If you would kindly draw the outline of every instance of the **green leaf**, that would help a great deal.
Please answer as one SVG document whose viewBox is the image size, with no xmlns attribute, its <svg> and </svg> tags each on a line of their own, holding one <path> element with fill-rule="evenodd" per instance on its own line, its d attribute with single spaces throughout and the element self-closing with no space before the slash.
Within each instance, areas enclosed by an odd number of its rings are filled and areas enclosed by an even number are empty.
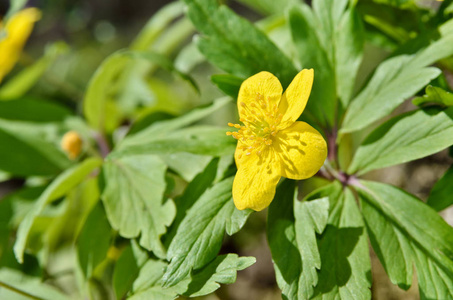
<svg viewBox="0 0 453 300">
<path fill-rule="evenodd" d="M 453 107 L 442 111 L 434 108 L 432 109 L 412 111 L 389 120 L 376 129 L 366 138 L 358 149 L 348 170 L 350 174 L 357 172 L 361 174 L 365 173 L 371 170 L 385 167 L 406 162 L 427 156 L 448 147 L 453 144 Z"/>
<path fill-rule="evenodd" d="M 116 262 L 113 274 L 113 278 L 112 282 L 115 294 L 117 299 L 124 299 L 126 294 L 131 290 L 134 282 L 137 278 L 141 269 L 145 264 L 148 258 L 147 253 L 139 247 L 135 240 L 131 240 L 131 245 L 129 245 L 125 248 Z M 163 270 L 156 269 L 162 273 L 163 273 Z"/>
<path fill-rule="evenodd" d="M 120 50 L 107 57 L 98 68 L 90 80 L 88 85 L 83 103 L 83 111 L 86 119 L 90 126 L 97 130 L 105 131 L 108 117 L 107 116 L 107 109 L 109 105 L 112 106 L 112 94 L 117 85 L 113 84 L 115 80 L 125 67 L 131 58 L 125 50 Z M 110 119 L 113 116 L 109 116 Z"/>
<path fill-rule="evenodd" d="M 330 190 L 336 188 L 332 186 L 328 186 L 329 193 L 326 193 L 326 197 L 316 199 L 309 201 L 298 201 L 295 197 L 294 202 L 295 228 L 297 245 L 302 258 L 302 271 L 299 276 L 298 289 L 298 299 L 308 299 L 313 293 L 313 287 L 317 285 L 318 281 L 318 276 L 317 272 L 321 267 L 321 260 L 316 239 L 316 233 L 322 234 L 327 224 L 329 209 L 329 196 L 332 196 Z"/>
<path fill-rule="evenodd" d="M 453 94 L 446 91 L 438 87 L 436 87 L 429 85 L 428 87 L 427 85 L 425 92 L 426 93 L 424 96 L 415 98 L 411 101 L 415 105 L 420 106 L 428 104 L 436 104 L 442 106 L 453 106 Z"/>
<path fill-rule="evenodd" d="M 430 67 L 409 67 L 414 57 L 402 55 L 387 60 L 379 65 L 370 81 L 367 85 L 352 102 L 347 111 L 340 132 L 344 133 L 356 131 L 362 129 L 389 114 L 406 99 L 412 96 L 441 73 L 439 69 Z"/>
<path fill-rule="evenodd" d="M 277 188 L 276 194 L 268 209 L 267 234 L 268 241 L 271 252 L 275 270 L 277 283 L 286 299 L 297 299 L 298 295 L 298 283 L 302 269 L 302 262 L 298 247 L 296 240 L 295 227 L 295 221 L 293 209 L 295 193 L 295 182 L 291 180 L 284 180 Z"/>
<path fill-rule="evenodd" d="M 236 254 L 229 254 L 219 256 L 214 260 L 200 270 L 195 271 L 177 284 L 169 288 L 164 288 L 160 286 L 159 280 L 162 276 L 164 267 L 167 265 L 161 261 L 149 260 L 141 270 L 138 278 L 134 283 L 133 296 L 127 299 L 135 300 L 144 299 L 172 299 L 177 297 L 177 295 L 183 295 L 189 297 L 196 297 L 209 294 L 220 288 L 220 284 L 230 284 L 236 281 L 236 272 L 244 269 L 255 263 L 256 259 L 252 257 L 240 257 Z"/>
<path fill-rule="evenodd" d="M 150 46 L 159 36 L 171 23 L 174 20 L 183 14 L 183 4 L 179 2 L 173 2 L 166 5 L 156 13 L 152 16 L 135 39 L 131 44 L 130 49 L 138 51 L 143 51 L 148 50 Z"/>
<path fill-rule="evenodd" d="M 436 183 L 432 189 L 426 203 L 430 206 L 437 211 L 440 211 L 448 207 L 453 204 L 453 197 L 450 196 L 453 194 L 453 185 L 451 184 L 453 181 L 453 169 L 451 166 L 445 173 L 440 180 L 436 182 Z"/>
<path fill-rule="evenodd" d="M 249 210 L 240 211 L 235 208 L 232 197 L 232 186 L 233 178 L 231 177 L 215 185 L 211 189 L 207 190 L 189 210 L 178 228 L 177 232 L 170 245 L 167 254 L 167 258 L 170 262 L 163 279 L 164 285 L 168 287 L 173 286 L 179 282 L 191 272 L 204 266 L 212 260 L 217 254 L 220 249 L 225 230 L 230 236 L 238 231 L 244 224 L 251 211 Z"/>
<path fill-rule="evenodd" d="M 36 202 L 33 209 L 28 213 L 22 222 L 21 222 L 16 235 L 16 241 L 14 247 L 14 252 L 17 259 L 21 264 L 23 261 L 23 257 L 27 242 L 29 233 L 33 226 L 35 220 L 43 211 L 46 206 L 53 201 L 65 195 L 84 180 L 91 172 L 102 164 L 102 160 L 95 158 L 90 158 L 77 165 L 67 170 L 58 176 L 46 189 L 41 195 Z"/>
<path fill-rule="evenodd" d="M 24 95 L 41 79 L 45 72 L 57 59 L 60 56 L 68 51 L 68 45 L 62 41 L 56 42 L 47 47 L 44 56 L 30 66 L 24 69 L 17 75 L 9 80 L 0 87 L 0 101 L 15 99 Z"/>
<path fill-rule="evenodd" d="M 119 149 L 113 152 L 109 157 L 120 157 L 132 155 L 153 154 L 169 154 L 181 152 L 186 152 L 194 154 L 217 156 L 230 155 L 234 153 L 238 141 L 226 135 L 228 128 L 209 126 L 195 126 L 168 133 L 165 137 L 149 136 L 140 141 L 136 139 L 130 139 L 121 144 Z"/>
<path fill-rule="evenodd" d="M 357 185 L 363 214 L 367 227 L 371 244 L 392 282 L 405 289 L 409 288 L 412 282 L 413 272 L 413 266 L 415 266 L 420 290 L 421 299 L 451 299 L 453 295 L 453 229 L 431 208 L 415 197 L 395 187 L 377 182 L 361 181 L 361 185 Z"/>
<path fill-rule="evenodd" d="M 279 1 L 267 0 L 238 0 L 238 2 L 242 3 L 252 8 L 257 11 L 267 15 L 279 14 L 283 14 L 286 10 L 288 8 L 295 4 L 299 3 L 298 2 L 297 0 L 283 0 Z"/>
<path fill-rule="evenodd" d="M 81 268 L 85 280 L 91 278 L 96 267 L 106 258 L 109 247 L 111 243 L 111 229 L 104 211 L 101 205 L 98 203 L 91 211 L 82 229 L 76 243 L 77 254 L 78 262 Z"/>
<path fill-rule="evenodd" d="M 159 157 L 152 155 L 137 155 L 118 158 L 108 157 L 103 167 L 105 186 L 102 194 L 102 198 L 110 224 L 122 236 L 126 238 L 135 238 L 140 236 L 140 245 L 153 252 L 159 257 L 165 257 L 165 250 L 160 240 L 160 236 L 166 232 L 166 228 L 171 224 L 175 215 L 175 206 L 172 200 L 162 199 L 166 184 L 165 179 L 166 165 Z"/>
<path fill-rule="evenodd" d="M 197 155 L 185 152 L 180 152 L 176 153 L 164 155 L 160 155 L 160 158 L 164 161 L 167 166 L 181 176 L 186 182 L 191 182 L 197 174 L 201 172 L 209 163 L 213 157 L 201 155 Z"/>
<path fill-rule="evenodd" d="M 369 82 L 359 95 L 355 98 L 346 112 L 341 131 L 343 133 L 356 131 L 362 129 L 389 114 L 406 99 L 412 96 L 433 79 L 441 73 L 439 69 L 427 67 L 437 61 L 453 54 L 453 50 L 450 46 L 453 42 L 453 33 L 442 37 L 424 49 L 411 56 L 403 55 L 393 57 L 380 64 Z"/>
<path fill-rule="evenodd" d="M 188 7 L 188 15 L 197 29 L 202 33 L 202 36 L 196 40 L 200 50 L 211 63 L 231 74 L 241 78 L 246 78 L 264 70 L 271 72 L 281 81 L 283 86 L 287 87 L 297 72 L 292 63 L 269 39 L 264 33 L 259 30 L 246 20 L 237 15 L 227 7 L 223 5 L 219 6 L 216 0 L 184 0 Z"/>
<path fill-rule="evenodd" d="M 65 154 L 52 143 L 44 137 L 46 128 L 38 127 L 34 124 L 30 123 L 4 120 L 0 119 L 0 156 L 4 158 L 0 160 L 0 169 L 9 173 L 20 176 L 41 175 L 45 176 L 58 174 L 63 170 L 69 167 L 71 163 Z"/>
<path fill-rule="evenodd" d="M 70 299 L 63 294 L 59 290 L 52 286 L 42 282 L 41 278 L 34 277 L 23 274 L 19 271 L 7 268 L 2 268 L 0 271 L 0 292 L 0 297 L 3 299 L 41 299 L 64 300 Z M 24 295 L 24 297 L 20 296 Z"/>
<path fill-rule="evenodd" d="M 241 85 L 243 81 L 244 80 L 236 76 L 228 74 L 219 74 L 211 76 L 211 81 L 221 90 L 227 95 L 228 95 L 234 98 L 237 98 L 239 91 Z"/>
<path fill-rule="evenodd" d="M 370 290 L 371 284 L 371 269 L 368 245 L 364 224 L 352 192 L 347 187 L 341 194 L 333 195 L 329 197 L 330 207 L 329 218 L 327 226 L 319 239 L 318 244 L 321 260 L 321 269 L 318 275 L 318 284 L 314 289 L 314 299 L 371 299 L 371 294 Z M 337 182 L 337 189 L 341 189 L 341 185 Z"/>
<path fill-rule="evenodd" d="M 168 133 L 187 126 L 200 120 L 210 115 L 227 104 L 231 102 L 231 99 L 225 97 L 225 98 L 216 99 L 212 104 L 206 107 L 197 108 L 177 118 L 168 120 L 155 122 L 150 126 L 124 139 L 118 148 L 121 149 L 131 145 L 144 144 L 150 144 L 154 139 L 166 137 Z"/>
<path fill-rule="evenodd" d="M 70 110 L 65 107 L 58 104 L 58 103 L 35 98 L 29 97 L 25 97 L 12 101 L 0 101 L 0 118 L 6 120 L 18 120 L 22 121 L 43 123 L 52 122 L 63 122 L 66 118 L 72 114 Z"/>
</svg>

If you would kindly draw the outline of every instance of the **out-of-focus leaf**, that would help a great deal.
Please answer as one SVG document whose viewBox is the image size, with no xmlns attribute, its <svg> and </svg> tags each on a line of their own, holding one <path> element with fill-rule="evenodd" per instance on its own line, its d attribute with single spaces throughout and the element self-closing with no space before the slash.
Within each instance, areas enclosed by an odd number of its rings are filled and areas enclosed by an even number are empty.
<svg viewBox="0 0 453 300">
<path fill-rule="evenodd" d="M 117 299 L 124 299 L 125 295 L 131 290 L 134 282 L 137 278 L 141 269 L 145 264 L 148 258 L 147 253 L 139 247 L 137 243 L 133 239 L 130 244 L 125 248 L 116 262 L 114 271 L 113 276 L 113 286 L 115 293 Z M 157 269 L 161 274 L 163 274 L 163 270 Z M 145 279 L 149 282 L 151 278 L 149 277 Z"/>
<path fill-rule="evenodd" d="M 264 33 L 259 30 L 246 20 L 237 15 L 227 7 L 223 5 L 219 6 L 216 0 L 184 0 L 188 7 L 188 15 L 197 29 L 202 33 L 202 36 L 196 40 L 200 50 L 211 63 L 231 74 L 241 78 L 246 78 L 264 70 L 271 72 L 282 82 L 283 87 L 287 87 L 297 72 L 293 64 L 269 39 Z"/>
<path fill-rule="evenodd" d="M 219 74 L 211 76 L 211 81 L 221 90 L 227 95 L 228 95 L 234 98 L 237 98 L 239 91 L 241 85 L 243 81 L 244 80 L 236 76 L 228 74 Z"/>
<path fill-rule="evenodd" d="M 140 245 L 153 252 L 159 257 L 165 257 L 165 250 L 160 240 L 160 236 L 166 232 L 166 227 L 170 225 L 176 213 L 173 201 L 164 199 L 166 166 L 160 158 L 154 155 L 135 155 L 118 158 L 108 157 L 103 167 L 105 186 L 102 194 L 102 198 L 110 224 L 122 236 L 126 238 L 136 238 L 140 236 Z"/>
<path fill-rule="evenodd" d="M 156 13 L 150 19 L 132 43 L 130 47 L 131 50 L 142 51 L 149 50 L 149 47 L 156 39 L 168 26 L 175 19 L 183 14 L 183 4 L 179 2 L 172 2 L 165 6 Z"/>
<path fill-rule="evenodd" d="M 246 268 L 255 263 L 256 259 L 253 257 L 240 257 L 236 254 L 229 254 L 219 256 L 214 260 L 201 269 L 193 272 L 176 285 L 169 288 L 164 288 L 159 285 L 159 280 L 162 276 L 165 263 L 159 261 L 149 260 L 142 269 L 139 276 L 134 284 L 134 295 L 130 299 L 136 300 L 147 299 L 172 299 L 177 297 L 177 295 L 183 295 L 189 297 L 196 297 L 210 294 L 219 288 L 221 284 L 230 284 L 236 282 L 236 272 Z"/>
<path fill-rule="evenodd" d="M 232 186 L 233 178 L 228 178 L 207 190 L 189 210 L 178 228 L 177 232 L 170 245 L 167 254 L 167 259 L 171 262 L 163 277 L 164 286 L 169 287 L 175 285 L 186 277 L 192 270 L 196 270 L 201 268 L 211 261 L 217 254 L 220 249 L 223 238 L 223 234 L 225 231 L 230 235 L 236 233 L 244 224 L 251 211 L 249 210 L 240 211 L 235 208 L 232 198 Z"/>
<path fill-rule="evenodd" d="M 63 42 L 56 42 L 47 47 L 45 55 L 32 65 L 24 69 L 20 73 L 3 84 L 0 89 L 0 101 L 15 99 L 22 96 L 31 88 L 35 85 L 38 80 L 42 77 L 45 72 L 55 61 L 58 57 L 68 51 L 68 45 Z"/>
<path fill-rule="evenodd" d="M 367 238 L 366 232 L 362 218 L 353 195 L 350 189 L 346 188 L 336 197 L 333 196 L 329 197 L 330 206 L 329 219 L 326 228 L 319 239 L 318 244 L 321 260 L 321 268 L 318 274 L 318 283 L 314 290 L 314 299 L 361 299 L 366 300 L 371 298 L 371 268 Z M 341 188 L 340 184 L 337 181 L 337 185 Z"/>
<path fill-rule="evenodd" d="M 4 120 L 0 119 L 0 158 L 0 169 L 12 174 L 20 176 L 39 175 L 53 175 L 57 174 L 71 165 L 71 163 L 65 154 L 52 143 L 43 138 L 44 133 L 39 131 L 39 128 L 33 128 L 35 124 Z"/>
<path fill-rule="evenodd" d="M 359 193 L 362 210 L 369 234 L 371 244 L 392 282 L 407 290 L 412 284 L 413 268 L 415 265 L 419 286 L 421 299 L 453 299 L 453 229 L 439 216 L 437 212 L 415 197 L 399 189 L 386 184 L 366 181 L 361 181 L 361 185 L 357 186 Z"/>
<path fill-rule="evenodd" d="M 425 110 L 418 110 L 407 113 L 391 119 L 383 124 L 372 132 L 364 141 L 358 149 L 348 170 L 350 174 L 358 172 L 362 174 L 371 170 L 381 168 L 414 160 L 437 152 L 453 144 L 453 107 L 443 111 L 433 108 Z"/>
<path fill-rule="evenodd" d="M 0 293 L 0 298 L 5 299 L 43 299 L 68 300 L 70 299 L 53 286 L 43 283 L 41 278 L 34 277 L 23 274 L 19 271 L 14 269 L 2 268 L 0 271 L 0 280 L 1 284 Z M 22 297 L 18 291 L 31 295 L 27 297 Z M 5 289 L 4 285 L 8 285 L 9 289 Z"/>
<path fill-rule="evenodd" d="M 0 118 L 6 120 L 17 120 L 31 122 L 47 123 L 48 122 L 62 122 L 67 117 L 71 115 L 71 111 L 65 107 L 58 104 L 57 103 L 35 98 L 26 97 L 11 101 L 0 101 Z"/>
<path fill-rule="evenodd" d="M 341 131 L 343 133 L 356 131 L 362 129 L 385 116 L 389 114 L 406 99 L 410 97 L 416 93 L 432 79 L 438 76 L 441 72 L 437 68 L 427 67 L 437 61 L 453 54 L 453 48 L 449 45 L 453 44 L 453 33 L 442 37 L 424 49 L 411 56 L 402 55 L 391 58 L 382 63 L 376 70 L 368 84 L 353 101 L 346 112 Z"/>
<path fill-rule="evenodd" d="M 91 277 L 95 269 L 106 257 L 111 241 L 111 229 L 108 221 L 102 206 L 98 203 L 91 211 L 82 229 L 76 243 L 78 262 L 81 268 L 83 275 L 86 281 Z"/>
<path fill-rule="evenodd" d="M 437 211 L 440 211 L 448 207 L 453 204 L 453 183 L 452 185 L 453 179 L 453 169 L 451 166 L 447 171 L 437 183 L 433 187 L 429 196 L 427 200 L 427 204 Z"/>
<path fill-rule="evenodd" d="M 217 156 L 221 156 L 234 153 L 237 141 L 226 135 L 228 128 L 209 126 L 195 126 L 168 133 L 166 137 L 154 138 L 151 136 L 146 140 L 139 141 L 135 138 L 136 144 L 131 143 L 132 139 L 124 142 L 117 151 L 112 152 L 111 157 L 119 157 L 132 155 L 153 154 L 168 154 L 182 152 L 187 152 L 195 154 Z"/>
<path fill-rule="evenodd" d="M 436 87 L 429 85 L 428 87 L 427 85 L 425 92 L 426 93 L 424 96 L 415 98 L 412 101 L 414 105 L 421 106 L 427 104 L 434 104 L 444 106 L 453 106 L 453 94 L 446 91 L 438 87 Z"/>
<path fill-rule="evenodd" d="M 221 98 L 216 100 L 210 106 L 195 109 L 177 118 L 168 120 L 155 122 L 150 126 L 124 139 L 118 148 L 121 149 L 132 145 L 149 144 L 156 139 L 166 137 L 168 133 L 184 127 L 196 122 L 208 116 L 217 110 L 225 106 L 226 104 L 232 101 L 228 98 Z"/>
<path fill-rule="evenodd" d="M 29 233 L 34 224 L 35 218 L 37 218 L 48 204 L 57 199 L 63 196 L 71 190 L 82 181 L 96 168 L 102 164 L 102 160 L 95 158 L 90 158 L 67 170 L 61 174 L 49 185 L 36 202 L 34 207 L 26 216 L 19 226 L 16 237 L 16 242 L 14 246 L 14 252 L 18 261 L 22 263 L 24 253 L 27 243 Z"/>
<path fill-rule="evenodd" d="M 285 12 L 285 10 L 295 4 L 298 4 L 299 2 L 295 0 L 284 0 L 280 1 L 264 0 L 237 0 L 237 1 L 254 9 L 263 14 L 270 15 L 277 14 L 281 14 Z"/>
</svg>

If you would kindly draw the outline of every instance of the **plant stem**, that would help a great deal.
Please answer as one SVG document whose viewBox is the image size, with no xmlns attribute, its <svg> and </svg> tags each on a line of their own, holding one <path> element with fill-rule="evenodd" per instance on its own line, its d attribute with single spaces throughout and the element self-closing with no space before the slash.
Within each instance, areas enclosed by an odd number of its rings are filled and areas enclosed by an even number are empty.
<svg viewBox="0 0 453 300">
<path fill-rule="evenodd" d="M 44 300 L 43 298 L 37 297 L 26 292 L 18 289 L 12 286 L 0 281 L 0 286 L 15 292 L 31 299 L 40 300 Z"/>
</svg>

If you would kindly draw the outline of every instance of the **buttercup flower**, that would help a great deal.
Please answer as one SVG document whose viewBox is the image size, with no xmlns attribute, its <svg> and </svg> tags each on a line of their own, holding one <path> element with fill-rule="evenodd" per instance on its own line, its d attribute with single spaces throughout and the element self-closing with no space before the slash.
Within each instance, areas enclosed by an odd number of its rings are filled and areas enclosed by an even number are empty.
<svg viewBox="0 0 453 300">
<path fill-rule="evenodd" d="M 313 70 L 303 69 L 293 80 L 282 96 L 283 89 L 278 79 L 269 72 L 261 72 L 249 78 L 242 83 L 238 97 L 238 108 L 240 120 L 244 125 L 228 123 L 239 131 L 226 133 L 239 140 L 235 153 L 235 159 L 238 170 L 233 183 L 233 198 L 236 207 L 241 210 L 249 208 L 259 211 L 269 206 L 275 194 L 277 184 L 282 176 L 287 178 L 299 180 L 311 177 L 322 167 L 327 155 L 327 146 L 325 140 L 319 132 L 305 122 L 296 121 L 303 111 L 309 98 L 313 82 Z"/>
<path fill-rule="evenodd" d="M 0 82 L 3 80 L 4 76 L 10 72 L 18 60 L 19 58 L 25 43 L 29 36 L 33 28 L 34 23 L 40 19 L 40 11 L 35 8 L 27 8 L 17 13 L 11 17 L 4 26 L 0 21 L 0 29 L 4 36 L 0 36 Z"/>
</svg>

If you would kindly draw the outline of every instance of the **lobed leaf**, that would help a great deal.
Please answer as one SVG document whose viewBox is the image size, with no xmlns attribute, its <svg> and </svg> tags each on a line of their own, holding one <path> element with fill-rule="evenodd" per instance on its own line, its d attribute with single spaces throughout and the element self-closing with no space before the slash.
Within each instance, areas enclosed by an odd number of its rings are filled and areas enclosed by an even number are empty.
<svg viewBox="0 0 453 300">
<path fill-rule="evenodd" d="M 442 106 L 453 106 L 453 94 L 446 91 L 438 87 L 432 86 L 430 85 L 426 87 L 424 96 L 415 98 L 411 101 L 414 105 L 421 106 L 427 104 L 436 104 Z"/>
<path fill-rule="evenodd" d="M 361 181 L 357 187 L 364 217 L 372 246 L 393 283 L 397 284 L 404 289 L 408 289 L 412 283 L 413 267 L 416 267 L 421 299 L 449 299 L 453 297 L 453 229 L 431 208 L 415 197 L 395 187 L 385 184 L 368 181 Z"/>
<path fill-rule="evenodd" d="M 166 184 L 165 179 L 166 166 L 160 158 L 154 155 L 135 155 L 117 158 L 109 156 L 103 166 L 105 185 L 102 195 L 102 199 L 110 224 L 122 236 L 126 238 L 135 238 L 140 236 L 140 245 L 149 250 L 153 251 L 156 256 L 165 258 L 165 250 L 160 240 L 160 236 L 164 233 L 175 217 L 176 209 L 172 199 L 165 200 L 163 196 Z"/>
<path fill-rule="evenodd" d="M 432 109 L 412 111 L 389 120 L 374 130 L 363 142 L 358 149 L 348 170 L 350 174 L 357 172 L 361 174 L 365 173 L 371 170 L 385 167 L 406 162 L 427 156 L 448 147 L 453 144 L 453 108 L 449 108 L 443 111 L 433 108 Z"/>
<path fill-rule="evenodd" d="M 201 268 L 210 262 L 217 254 L 220 249 L 225 230 L 230 235 L 236 233 L 244 224 L 252 210 L 248 210 L 240 211 L 236 209 L 232 200 L 232 186 L 233 178 L 231 177 L 213 186 L 211 189 L 207 190 L 189 210 L 178 228 L 175 236 L 171 242 L 167 254 L 167 258 L 170 263 L 163 277 L 164 286 L 169 287 L 175 285 L 186 277 L 192 270 L 196 270 Z"/>
<path fill-rule="evenodd" d="M 453 197 L 450 195 L 453 195 L 453 184 L 452 186 L 453 178 L 453 169 L 451 166 L 440 179 L 436 183 L 432 189 L 426 203 L 431 207 L 437 211 L 440 211 L 448 207 L 453 204 Z"/>
</svg>

